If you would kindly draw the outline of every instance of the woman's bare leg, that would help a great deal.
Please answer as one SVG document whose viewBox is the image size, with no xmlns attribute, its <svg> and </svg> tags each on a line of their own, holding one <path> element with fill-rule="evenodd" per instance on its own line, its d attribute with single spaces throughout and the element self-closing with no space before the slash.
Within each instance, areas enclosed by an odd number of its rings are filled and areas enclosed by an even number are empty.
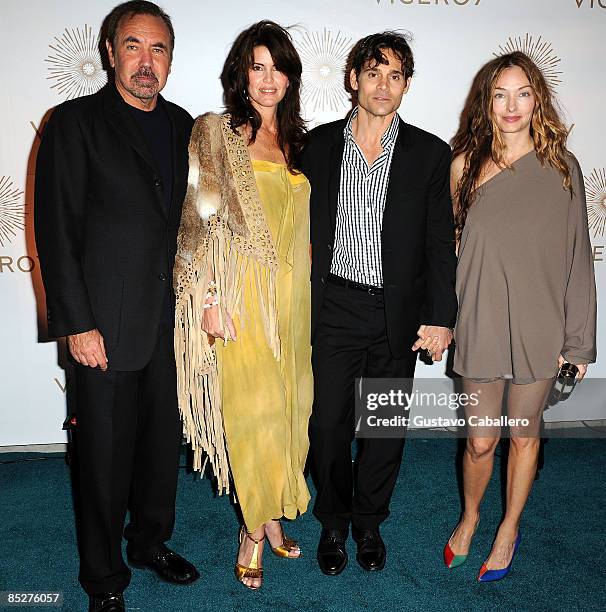
<svg viewBox="0 0 606 612">
<path fill-rule="evenodd" d="M 490 554 L 486 562 L 487 569 L 501 569 L 508 565 L 512 557 L 522 513 L 530 493 L 536 473 L 539 448 L 542 414 L 547 397 L 553 383 L 553 378 L 523 385 L 511 384 L 508 399 L 508 418 L 513 419 L 527 419 L 529 424 L 510 427 L 511 438 L 508 457 L 506 499 L 506 512 L 499 528 Z"/>
<path fill-rule="evenodd" d="M 494 452 L 500 438 L 500 427 L 468 427 L 468 436 L 463 458 L 463 480 L 464 506 L 461 520 L 457 526 L 450 540 L 450 546 L 455 555 L 463 555 L 468 553 L 470 544 L 479 519 L 480 506 L 492 474 L 494 459 Z M 468 423 L 471 416 L 480 418 L 488 416 L 492 418 L 497 418 L 501 415 L 503 394 L 505 382 L 501 380 L 480 383 L 463 378 L 463 390 L 468 396 L 473 393 L 478 394 L 479 402 L 474 406 L 467 406 L 465 410 Z"/>
</svg>

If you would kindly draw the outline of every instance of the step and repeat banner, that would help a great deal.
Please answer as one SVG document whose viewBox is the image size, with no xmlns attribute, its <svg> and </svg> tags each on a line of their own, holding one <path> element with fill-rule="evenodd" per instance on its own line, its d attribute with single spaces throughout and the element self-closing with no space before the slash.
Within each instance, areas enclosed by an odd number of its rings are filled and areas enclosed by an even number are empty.
<svg viewBox="0 0 606 612">
<path fill-rule="evenodd" d="M 303 105 L 310 126 L 340 118 L 349 110 L 349 100 L 343 89 L 343 66 L 352 44 L 362 36 L 387 29 L 402 29 L 412 34 L 417 72 L 400 110 L 403 119 L 449 140 L 453 137 L 471 81 L 480 66 L 494 56 L 514 50 L 524 50 L 538 63 L 558 96 L 566 122 L 572 126 L 570 148 L 580 161 L 584 174 L 600 311 L 606 309 L 606 151 L 603 145 L 606 133 L 603 37 L 606 32 L 606 0 L 309 0 L 302 2 L 287 0 L 168 0 L 158 3 L 171 15 L 177 36 L 172 70 L 164 95 L 196 116 L 207 111 L 220 111 L 222 103 L 219 75 L 229 47 L 240 30 L 265 17 L 289 27 L 304 64 Z M 47 338 L 45 304 L 33 232 L 33 193 L 36 151 L 48 112 L 62 101 L 97 91 L 107 80 L 98 51 L 98 32 L 103 19 L 117 2 L 105 0 L 3 0 L 0 33 L 5 49 L 0 56 L 0 137 L 0 446 L 62 442 L 65 438 L 60 428 L 67 413 L 69 375 L 64 344 Z M 590 367 L 590 376 L 606 378 L 606 331 L 599 324 L 598 363 Z M 599 418 L 599 409 L 589 401 L 583 413 L 561 411 L 554 418 L 567 421 Z M 420 377 L 444 376 L 444 364 L 419 367 Z"/>
</svg>

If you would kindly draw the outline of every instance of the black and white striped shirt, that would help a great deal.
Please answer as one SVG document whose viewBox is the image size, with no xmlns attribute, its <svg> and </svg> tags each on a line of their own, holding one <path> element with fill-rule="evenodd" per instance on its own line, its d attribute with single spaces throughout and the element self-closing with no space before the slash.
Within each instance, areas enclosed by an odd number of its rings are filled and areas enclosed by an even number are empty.
<svg viewBox="0 0 606 612">
<path fill-rule="evenodd" d="M 381 251 L 381 230 L 393 152 L 399 129 L 399 115 L 395 114 L 390 125 L 381 138 L 382 152 L 370 167 L 352 134 L 352 121 L 358 113 L 355 107 L 344 129 L 345 144 L 342 162 L 336 220 L 334 249 L 331 269 L 331 273 L 353 281 L 379 287 L 383 286 Z"/>
</svg>

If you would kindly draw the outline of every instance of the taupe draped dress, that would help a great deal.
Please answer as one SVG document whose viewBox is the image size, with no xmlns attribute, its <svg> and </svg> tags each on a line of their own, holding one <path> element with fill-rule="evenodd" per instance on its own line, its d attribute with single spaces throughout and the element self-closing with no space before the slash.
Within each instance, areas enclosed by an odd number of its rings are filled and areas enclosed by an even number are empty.
<svg viewBox="0 0 606 612">
<path fill-rule="evenodd" d="M 560 172 L 548 165 L 542 166 L 533 150 L 482 185 L 469 212 L 461 240 L 456 283 L 459 311 L 455 332 L 456 349 L 454 370 L 464 377 L 478 379 L 513 379 L 513 383 L 525 383 L 555 377 L 560 353 L 571 363 L 591 363 L 596 359 L 596 293 L 591 246 L 589 237 L 583 176 L 577 161 L 571 154 L 569 160 L 573 194 L 563 188 Z"/>
</svg>

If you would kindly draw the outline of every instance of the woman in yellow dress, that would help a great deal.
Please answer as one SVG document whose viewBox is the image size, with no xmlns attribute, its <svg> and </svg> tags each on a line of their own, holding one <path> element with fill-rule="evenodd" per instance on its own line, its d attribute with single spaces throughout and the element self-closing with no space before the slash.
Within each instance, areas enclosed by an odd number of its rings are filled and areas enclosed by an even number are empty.
<svg viewBox="0 0 606 612">
<path fill-rule="evenodd" d="M 244 522 L 241 531 L 235 575 L 247 588 L 258 589 L 262 582 L 262 552 L 265 538 L 276 555 L 295 558 L 301 553 L 297 543 L 284 536 L 279 518 L 293 519 L 305 511 L 310 497 L 303 472 L 308 449 L 307 429 L 312 403 L 310 328 L 309 181 L 295 168 L 305 137 L 299 98 L 302 65 L 288 33 L 274 22 L 261 21 L 239 34 L 229 54 L 221 76 L 227 113 L 223 115 L 207 114 L 198 118 L 193 129 L 189 149 L 190 170 L 179 235 L 175 274 L 177 301 L 175 352 L 177 361 L 179 402 L 186 436 L 194 451 L 194 468 L 203 469 L 202 452 L 212 466 L 221 492 L 233 484 Z"/>
</svg>

